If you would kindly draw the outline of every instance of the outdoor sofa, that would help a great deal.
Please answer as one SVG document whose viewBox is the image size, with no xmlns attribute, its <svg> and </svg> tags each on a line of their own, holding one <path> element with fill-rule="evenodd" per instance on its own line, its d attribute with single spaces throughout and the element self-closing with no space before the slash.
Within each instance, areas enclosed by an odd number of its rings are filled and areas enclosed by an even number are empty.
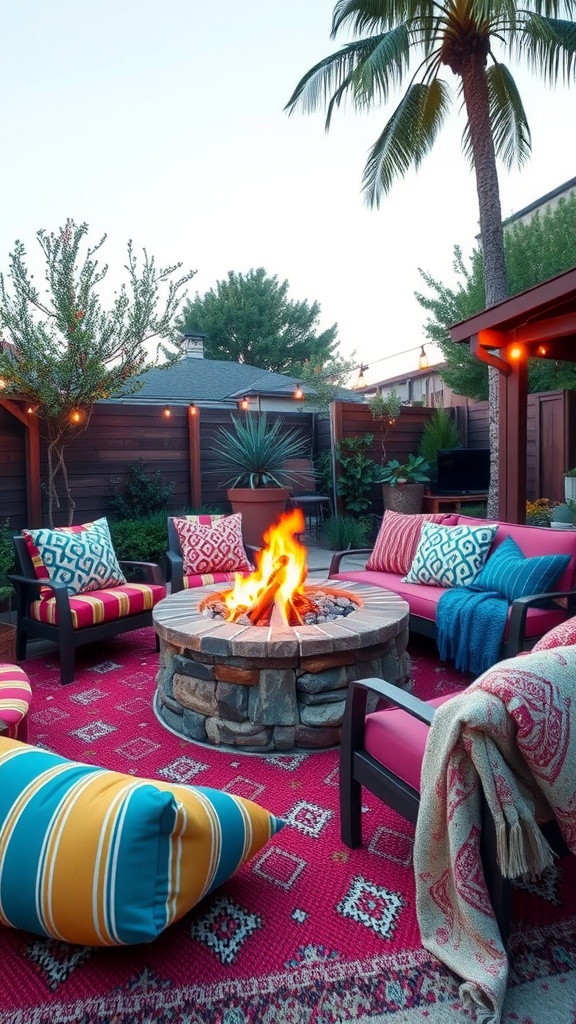
<svg viewBox="0 0 576 1024">
<path fill-rule="evenodd" d="M 527 560 L 541 556 L 566 555 L 569 560 L 562 572 L 546 592 L 531 593 L 510 602 L 500 653 L 500 657 L 513 657 L 520 651 L 530 649 L 539 638 L 566 619 L 576 614 L 576 529 L 559 530 L 546 527 L 520 525 L 469 517 L 456 513 L 433 517 L 435 523 L 443 519 L 443 526 L 485 526 L 489 523 L 497 523 L 497 528 L 489 549 L 486 564 L 508 536 L 515 541 Z M 355 581 L 389 590 L 406 600 L 410 608 L 409 629 L 413 632 L 437 639 L 436 622 L 438 603 L 446 588 L 442 586 L 403 581 L 410 561 L 401 564 L 403 554 L 410 558 L 415 551 L 403 543 L 393 531 L 386 545 L 386 523 L 390 517 L 393 525 L 397 524 L 399 513 L 386 513 L 374 549 L 357 549 L 335 552 L 331 561 L 329 576 L 342 581 Z M 346 556 L 367 555 L 367 567 L 361 570 L 346 570 Z M 405 521 L 431 519 L 423 516 L 405 516 Z M 373 562 L 378 548 L 381 558 Z M 373 568 L 375 563 L 383 568 Z"/>
</svg>

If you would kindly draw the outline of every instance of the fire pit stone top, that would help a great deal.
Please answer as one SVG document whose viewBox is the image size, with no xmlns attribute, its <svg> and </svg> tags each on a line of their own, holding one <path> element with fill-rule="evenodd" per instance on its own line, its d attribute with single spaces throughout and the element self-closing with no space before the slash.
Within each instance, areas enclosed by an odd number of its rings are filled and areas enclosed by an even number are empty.
<svg viewBox="0 0 576 1024">
<path fill-rule="evenodd" d="M 216 657 L 265 658 L 290 658 L 325 654 L 384 643 L 396 636 L 399 629 L 408 625 L 409 605 L 394 593 L 366 585 L 347 582 L 346 589 L 352 594 L 357 592 L 362 605 L 347 617 L 311 625 L 286 626 L 278 624 L 263 626 L 244 625 L 202 616 L 199 607 L 207 591 L 225 591 L 230 584 L 218 584 L 208 587 L 182 591 L 165 599 L 156 606 L 153 613 L 154 625 L 160 638 L 173 645 Z M 314 581 L 314 589 L 321 587 L 323 581 Z"/>
</svg>

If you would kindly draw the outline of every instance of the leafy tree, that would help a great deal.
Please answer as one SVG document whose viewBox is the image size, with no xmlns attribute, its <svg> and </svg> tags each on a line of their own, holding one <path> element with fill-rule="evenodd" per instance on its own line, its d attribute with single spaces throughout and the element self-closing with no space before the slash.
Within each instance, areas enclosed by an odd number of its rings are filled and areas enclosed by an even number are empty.
<svg viewBox="0 0 576 1024">
<path fill-rule="evenodd" d="M 197 293 L 194 299 L 185 303 L 179 323 L 182 332 L 199 330 L 206 335 L 205 354 L 208 358 L 241 362 L 276 372 L 296 375 L 306 361 L 313 365 L 322 365 L 337 355 L 337 324 L 318 334 L 318 325 L 321 309 L 317 302 L 293 301 L 288 298 L 289 281 L 279 282 L 277 276 L 269 277 L 263 268 L 251 269 L 246 275 L 229 270 L 227 279 L 219 282 L 202 296 Z"/>
<path fill-rule="evenodd" d="M 0 324 L 4 332 L 0 340 L 0 372 L 5 394 L 23 398 L 43 421 L 48 442 L 48 520 L 52 526 L 54 509 L 60 507 L 56 478 L 60 475 L 67 505 L 68 523 L 72 522 L 75 504 L 70 490 L 64 452 L 75 436 L 87 428 L 94 404 L 98 399 L 120 397 L 134 393 L 141 386 L 139 375 L 164 360 L 168 363 L 177 357 L 159 340 L 154 359 L 148 356 L 148 345 L 154 337 L 170 342 L 178 336 L 172 321 L 183 297 L 177 294 L 195 271 L 175 279 L 180 263 L 161 270 L 144 249 L 141 267 L 129 241 L 127 251 L 128 283 L 120 285 L 109 310 L 103 308 L 96 290 L 107 274 L 108 266 L 99 266 L 96 256 L 106 240 L 106 235 L 83 253 L 83 242 L 89 227 L 69 219 L 57 233 L 36 232 L 44 259 L 47 288 L 41 293 L 26 265 L 24 244 L 17 240 L 10 255 L 8 276 L 0 275 Z M 168 287 L 162 301 L 159 289 Z"/>
<path fill-rule="evenodd" d="M 477 313 L 485 307 L 482 253 L 480 247 L 473 250 L 468 265 L 464 262 L 460 247 L 455 247 L 453 264 L 458 280 L 455 288 L 448 287 L 420 269 L 421 276 L 434 295 L 416 294 L 417 301 L 431 314 L 425 328 L 427 334 L 442 350 L 448 367 L 440 373 L 447 385 L 455 392 L 480 400 L 488 397 L 488 368 L 468 352 L 467 347 L 451 342 L 448 329 L 451 325 Z M 510 295 L 514 295 L 576 265 L 576 191 L 566 198 L 561 198 L 555 206 L 536 212 L 530 221 L 513 222 L 505 229 L 504 242 Z M 528 386 L 530 392 L 576 388 L 576 364 L 543 359 L 532 359 L 528 368 Z"/>
<path fill-rule="evenodd" d="M 334 111 L 347 97 L 360 112 L 388 102 L 393 89 L 408 79 L 408 86 L 369 153 L 362 181 L 367 202 L 376 206 L 411 166 L 418 168 L 432 146 L 450 111 L 451 85 L 440 76 L 447 69 L 453 74 L 466 119 L 463 136 L 463 151 L 475 171 L 484 264 L 486 302 L 489 307 L 507 296 L 507 285 L 500 200 L 496 158 L 501 158 L 506 167 L 522 163 L 530 153 L 530 132 L 522 102 L 510 70 L 496 55 L 507 48 L 514 56 L 525 57 L 532 69 L 551 85 L 558 79 L 573 80 L 576 67 L 576 27 L 573 22 L 576 0 L 528 0 L 521 5 L 515 0 L 384 0 L 337 0 L 332 18 L 332 37 L 344 26 L 351 26 L 358 38 L 316 64 L 300 80 L 286 107 L 292 112 L 298 105 L 309 111 L 324 105 L 327 111 L 326 126 L 328 130 Z M 498 448 L 498 373 L 492 367 L 489 374 L 491 471 L 489 515 L 497 514 Z"/>
</svg>

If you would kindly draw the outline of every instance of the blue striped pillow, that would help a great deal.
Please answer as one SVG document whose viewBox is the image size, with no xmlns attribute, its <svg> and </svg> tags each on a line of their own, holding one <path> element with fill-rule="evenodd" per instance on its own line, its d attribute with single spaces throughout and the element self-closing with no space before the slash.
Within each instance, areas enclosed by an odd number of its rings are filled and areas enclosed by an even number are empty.
<svg viewBox="0 0 576 1024">
<path fill-rule="evenodd" d="M 527 557 L 512 537 L 508 536 L 496 549 L 474 581 L 474 586 L 489 591 L 497 591 L 510 602 L 522 597 L 549 592 L 553 587 L 555 582 L 566 568 L 571 556 L 567 554 Z"/>
<path fill-rule="evenodd" d="M 67 760 L 51 752 L 0 737 L 0 923 L 41 935 L 80 945 L 109 946 L 149 942 L 228 878 L 285 824 L 252 801 L 215 790 L 142 779 Z"/>
</svg>

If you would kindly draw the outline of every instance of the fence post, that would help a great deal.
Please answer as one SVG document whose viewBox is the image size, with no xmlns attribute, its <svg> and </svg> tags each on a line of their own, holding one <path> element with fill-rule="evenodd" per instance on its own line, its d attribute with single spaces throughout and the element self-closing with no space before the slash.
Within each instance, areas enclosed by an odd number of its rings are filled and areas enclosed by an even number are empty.
<svg viewBox="0 0 576 1024">
<path fill-rule="evenodd" d="M 194 403 L 190 403 L 188 410 L 188 437 L 190 481 L 190 492 L 191 508 L 195 510 L 200 508 L 202 501 L 201 478 L 200 433 L 200 410 Z"/>
</svg>

